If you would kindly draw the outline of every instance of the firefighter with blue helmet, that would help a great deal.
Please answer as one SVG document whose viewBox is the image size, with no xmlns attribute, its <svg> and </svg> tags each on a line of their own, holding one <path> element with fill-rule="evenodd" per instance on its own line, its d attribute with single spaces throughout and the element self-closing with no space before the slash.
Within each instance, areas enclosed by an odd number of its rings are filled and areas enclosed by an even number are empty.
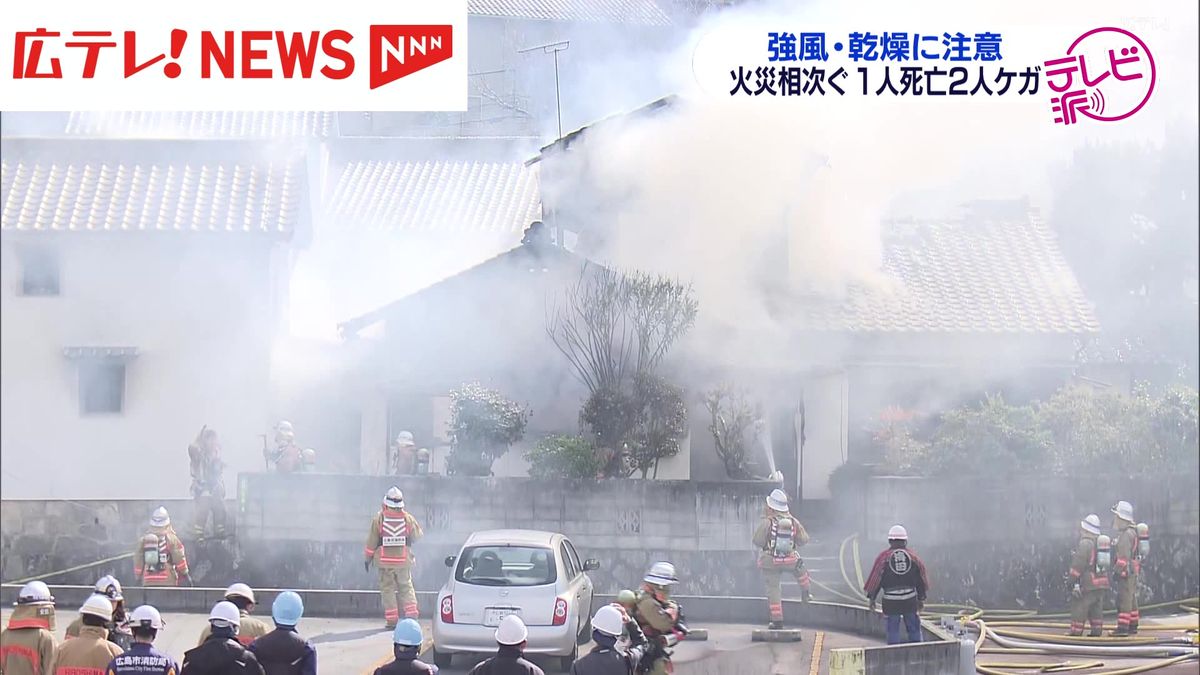
<svg viewBox="0 0 1200 675">
<path fill-rule="evenodd" d="M 437 666 L 425 663 L 417 658 L 421 650 L 423 642 L 423 633 L 419 624 L 415 619 L 407 618 L 398 622 L 393 632 L 393 648 L 394 660 L 376 669 L 373 675 L 403 675 L 436 674 L 439 670 Z"/>
</svg>

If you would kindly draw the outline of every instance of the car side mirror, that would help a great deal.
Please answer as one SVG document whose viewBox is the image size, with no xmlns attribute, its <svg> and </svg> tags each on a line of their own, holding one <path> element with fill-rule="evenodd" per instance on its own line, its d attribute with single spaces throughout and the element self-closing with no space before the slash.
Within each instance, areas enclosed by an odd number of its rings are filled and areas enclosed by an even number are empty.
<svg viewBox="0 0 1200 675">
<path fill-rule="evenodd" d="M 596 570 L 600 568 L 600 561 L 596 559 L 586 559 L 583 566 L 584 571 L 592 571 Z"/>
<path fill-rule="evenodd" d="M 455 563 L 457 556 L 453 555 L 448 555 L 444 560 L 444 565 L 448 567 L 452 567 Z"/>
</svg>

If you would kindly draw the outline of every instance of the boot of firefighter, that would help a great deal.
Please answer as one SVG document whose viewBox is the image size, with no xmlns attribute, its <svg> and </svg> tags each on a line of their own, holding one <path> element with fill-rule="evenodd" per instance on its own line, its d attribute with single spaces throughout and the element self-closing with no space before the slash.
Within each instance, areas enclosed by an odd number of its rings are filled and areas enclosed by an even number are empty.
<svg viewBox="0 0 1200 675">
<path fill-rule="evenodd" d="M 781 630 L 785 627 L 782 621 L 770 621 L 768 624 L 768 630 Z"/>
<path fill-rule="evenodd" d="M 1131 634 L 1128 625 L 1124 624 L 1119 624 L 1115 630 L 1111 631 L 1109 635 L 1113 637 L 1127 637 Z"/>
</svg>

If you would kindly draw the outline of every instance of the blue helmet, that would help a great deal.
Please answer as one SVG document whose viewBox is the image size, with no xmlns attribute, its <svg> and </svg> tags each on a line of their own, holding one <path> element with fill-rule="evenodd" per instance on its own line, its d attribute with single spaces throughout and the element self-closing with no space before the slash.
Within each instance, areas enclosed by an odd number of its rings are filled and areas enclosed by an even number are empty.
<svg viewBox="0 0 1200 675">
<path fill-rule="evenodd" d="M 393 638 L 393 642 L 398 645 L 410 647 L 420 646 L 423 642 L 422 630 L 418 622 L 410 617 L 399 622 L 394 631 Z"/>
<path fill-rule="evenodd" d="M 303 614 L 303 603 L 301 597 L 293 591 L 285 591 L 277 596 L 272 607 L 272 618 L 277 625 L 290 626 L 296 626 Z"/>
</svg>

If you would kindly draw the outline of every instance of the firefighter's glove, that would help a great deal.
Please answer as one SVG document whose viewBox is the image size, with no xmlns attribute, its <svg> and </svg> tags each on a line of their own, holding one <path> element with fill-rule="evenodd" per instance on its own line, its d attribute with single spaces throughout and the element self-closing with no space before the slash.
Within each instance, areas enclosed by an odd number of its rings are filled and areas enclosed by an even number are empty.
<svg viewBox="0 0 1200 675">
<path fill-rule="evenodd" d="M 873 596 L 869 601 L 869 611 L 873 613 L 876 611 L 876 607 L 877 605 L 876 600 Z"/>
<path fill-rule="evenodd" d="M 372 560 L 371 559 L 367 559 L 363 561 L 364 571 L 369 572 L 370 570 Z"/>
<path fill-rule="evenodd" d="M 1071 591 L 1071 597 L 1078 600 L 1081 596 L 1081 586 L 1077 583 L 1072 586 Z"/>
</svg>

